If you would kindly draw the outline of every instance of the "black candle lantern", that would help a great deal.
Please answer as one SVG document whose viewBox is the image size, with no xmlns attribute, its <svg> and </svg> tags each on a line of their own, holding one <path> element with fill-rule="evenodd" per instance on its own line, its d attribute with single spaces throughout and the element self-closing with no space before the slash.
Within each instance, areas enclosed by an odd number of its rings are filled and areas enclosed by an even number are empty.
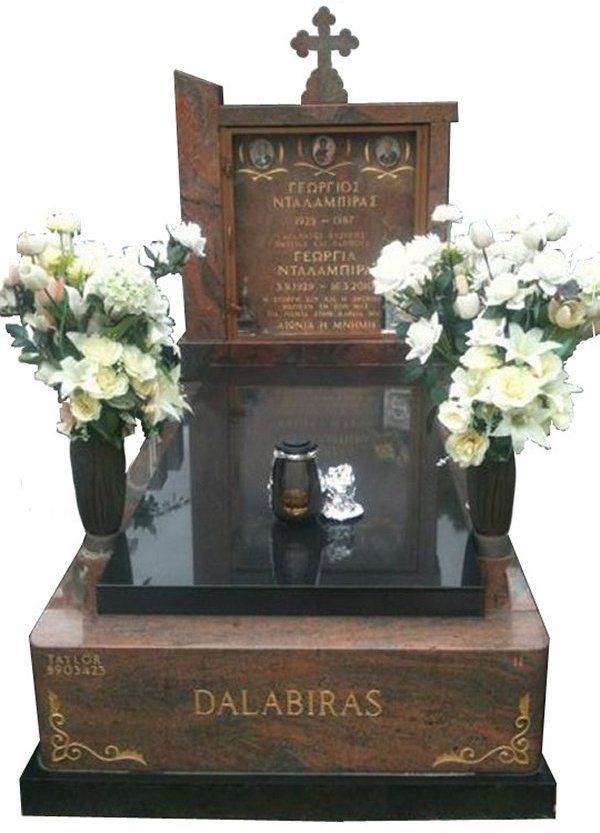
<svg viewBox="0 0 600 833">
<path fill-rule="evenodd" d="M 300 442 L 282 441 L 276 445 L 273 457 L 271 503 L 274 514 L 281 520 L 290 523 L 301 523 L 315 519 L 321 511 L 323 498 L 321 490 L 319 474 L 316 461 L 318 446 L 313 442 L 308 441 Z"/>
</svg>

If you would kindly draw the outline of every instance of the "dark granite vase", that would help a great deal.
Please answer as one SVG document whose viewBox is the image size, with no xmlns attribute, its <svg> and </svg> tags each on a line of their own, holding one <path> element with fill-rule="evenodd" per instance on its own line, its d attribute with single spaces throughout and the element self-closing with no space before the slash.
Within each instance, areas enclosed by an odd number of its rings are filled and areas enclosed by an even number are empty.
<svg viewBox="0 0 600 833">
<path fill-rule="evenodd" d="M 98 438 L 91 438 L 86 441 L 79 439 L 72 440 L 70 444 L 71 465 L 78 509 L 82 523 L 86 532 L 84 547 L 93 552 L 99 552 L 111 549 L 120 528 L 124 510 L 126 489 L 125 457 L 123 444 L 117 447 Z"/>
<path fill-rule="evenodd" d="M 506 462 L 485 462 L 479 466 L 467 468 L 467 489 L 470 513 L 478 555 L 486 557 L 501 557 L 511 555 L 512 549 L 508 535 L 512 518 L 516 480 L 516 471 L 514 453 Z"/>
</svg>

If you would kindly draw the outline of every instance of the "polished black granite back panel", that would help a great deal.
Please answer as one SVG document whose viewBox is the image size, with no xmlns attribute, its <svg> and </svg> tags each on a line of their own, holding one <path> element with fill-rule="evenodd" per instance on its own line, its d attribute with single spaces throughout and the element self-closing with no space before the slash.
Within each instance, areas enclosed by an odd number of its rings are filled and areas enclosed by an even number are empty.
<svg viewBox="0 0 600 833">
<path fill-rule="evenodd" d="M 424 430 L 425 408 L 419 390 L 397 384 L 397 368 L 303 368 L 301 374 L 294 366 L 273 368 L 210 368 L 187 389 L 194 413 L 162 454 L 160 463 L 98 586 L 100 612 L 262 613 L 481 614 L 484 592 L 450 468 L 437 465 L 441 452 L 438 439 Z M 285 439 L 309 439 L 318 442 L 320 468 L 350 462 L 356 475 L 357 499 L 366 509 L 363 518 L 343 524 L 322 521 L 296 528 L 277 522 L 269 507 L 268 484 L 274 444 Z"/>
</svg>

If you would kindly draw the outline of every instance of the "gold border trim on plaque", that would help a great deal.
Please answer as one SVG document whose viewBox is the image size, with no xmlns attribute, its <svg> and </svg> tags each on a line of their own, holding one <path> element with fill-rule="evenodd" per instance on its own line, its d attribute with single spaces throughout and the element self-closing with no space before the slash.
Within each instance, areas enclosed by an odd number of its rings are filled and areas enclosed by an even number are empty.
<svg viewBox="0 0 600 833">
<path fill-rule="evenodd" d="M 100 761 L 109 763 L 126 760 L 135 761 L 145 766 L 148 765 L 143 755 L 136 750 L 127 748 L 121 750 L 115 744 L 107 744 L 102 754 L 81 742 L 72 740 L 67 732 L 62 728 L 66 721 L 59 698 L 54 692 L 48 691 L 48 723 L 54 733 L 50 740 L 52 750 L 51 759 L 53 763 L 61 763 L 65 761 L 74 762 L 80 760 L 84 752 Z"/>
<path fill-rule="evenodd" d="M 530 744 L 526 736 L 531 724 L 530 712 L 531 708 L 531 694 L 524 694 L 519 701 L 519 712 L 513 724 L 517 732 L 507 744 L 500 745 L 478 757 L 473 747 L 466 746 L 458 752 L 445 753 L 437 757 L 433 764 L 433 768 L 446 763 L 455 763 L 467 765 L 478 764 L 495 756 L 499 762 L 505 765 L 516 764 L 523 766 L 530 764 L 530 758 L 529 754 Z"/>
</svg>

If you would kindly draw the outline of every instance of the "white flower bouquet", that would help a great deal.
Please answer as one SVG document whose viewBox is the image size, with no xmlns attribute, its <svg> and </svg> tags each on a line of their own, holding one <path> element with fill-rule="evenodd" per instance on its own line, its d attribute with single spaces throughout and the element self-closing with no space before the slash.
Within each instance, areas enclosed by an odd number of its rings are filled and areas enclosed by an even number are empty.
<svg viewBox="0 0 600 833">
<path fill-rule="evenodd" d="M 80 230 L 79 220 L 71 214 L 49 216 L 47 234 L 21 233 L 16 244 L 21 260 L 9 269 L 9 276 L 0 285 L 0 315 L 20 317 L 20 323 L 8 323 L 6 328 L 20 352 L 20 360 L 38 367 L 34 376 L 56 390 L 61 404 L 59 430 L 73 438 L 98 438 L 118 447 L 140 422 L 146 435 L 160 432 L 166 420 L 180 420 L 187 406 L 179 384 L 180 367 L 179 352 L 172 338 L 173 321 L 169 316 L 169 303 L 157 286 L 157 278 L 180 271 L 188 256 L 202 256 L 205 242 L 197 225 L 186 223 L 168 228 L 168 243 L 156 242 L 144 247 L 142 256 L 128 252 L 113 257 L 101 243 L 76 240 Z"/>
<path fill-rule="evenodd" d="M 409 348 L 405 369 L 407 381 L 422 381 L 429 389 L 437 417 L 449 432 L 446 444 L 447 453 L 462 468 L 507 460 L 529 440 L 547 448 L 551 426 L 564 430 L 570 425 L 573 409 L 571 394 L 580 389 L 570 383 L 563 365 L 581 340 L 595 334 L 600 312 L 600 261 L 589 259 L 573 262 L 554 244 L 565 235 L 569 223 L 559 214 L 550 214 L 543 222 L 524 224 L 516 217 L 494 230 L 483 220 L 471 224 L 468 235 L 451 237 L 452 225 L 463 220 L 458 207 L 437 206 L 431 220 L 446 225 L 448 243 L 435 234 L 417 236 L 404 245 L 397 240 L 384 247 L 372 271 L 375 293 L 382 295 L 398 310 L 400 321 L 396 331 Z"/>
</svg>

